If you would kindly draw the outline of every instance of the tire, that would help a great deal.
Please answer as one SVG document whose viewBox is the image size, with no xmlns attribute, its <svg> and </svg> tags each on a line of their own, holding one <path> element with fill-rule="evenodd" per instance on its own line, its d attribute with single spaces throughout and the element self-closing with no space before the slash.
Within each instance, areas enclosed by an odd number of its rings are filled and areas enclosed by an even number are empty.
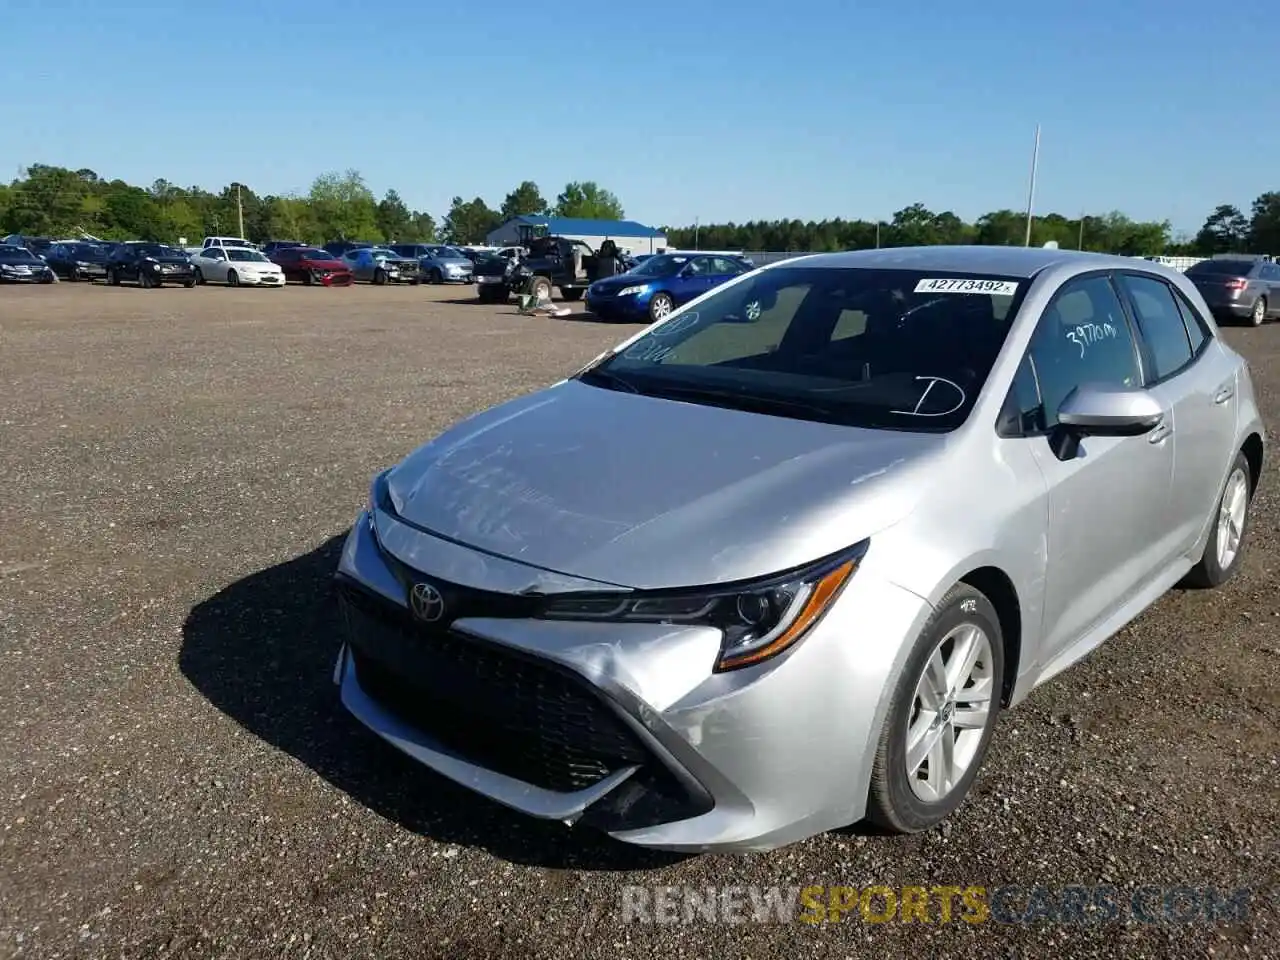
<svg viewBox="0 0 1280 960">
<path fill-rule="evenodd" d="M 193 278 L 183 282 L 183 287 L 187 289 L 195 288 L 197 282 L 195 278 Z"/>
<path fill-rule="evenodd" d="M 201 268 L 195 267 L 193 275 L 193 281 L 195 285 L 199 285 L 205 283 Z"/>
<path fill-rule="evenodd" d="M 312 271 L 308 270 L 303 275 L 302 283 L 309 286 L 316 284 L 315 277 Z"/>
<path fill-rule="evenodd" d="M 385 270 L 380 268 L 374 271 L 372 281 L 374 284 L 379 286 L 387 284 L 389 278 Z"/>
<path fill-rule="evenodd" d="M 999 711 L 1004 669 L 1004 649 L 998 614 L 986 595 L 963 582 L 950 589 L 920 633 L 898 677 L 877 746 L 867 808 L 867 819 L 883 830 L 895 833 L 916 833 L 930 828 L 948 817 L 964 801 L 985 756 Z M 951 770 L 955 781 L 939 796 L 928 797 L 929 788 L 908 767 L 908 741 L 913 724 L 919 726 L 921 743 L 931 738 L 940 744 L 953 737 L 953 755 L 958 747 L 968 759 L 961 771 Z M 960 684 L 977 691 L 969 702 L 962 693 L 943 694 L 937 709 L 929 709 L 919 697 L 928 682 L 926 667 L 940 653 L 939 663 L 950 668 L 949 656 L 959 656 L 966 635 L 980 645 L 976 662 Z M 940 752 L 930 750 L 916 766 L 915 772 L 946 769 Z M 938 728 L 939 717 L 969 716 L 975 725 L 958 729 L 945 722 Z M 943 683 L 927 684 L 935 688 L 945 683 L 945 676 L 938 677 Z"/>
<path fill-rule="evenodd" d="M 65 278 L 65 282 L 77 282 L 79 278 L 77 270 L 73 268 L 74 269 L 69 270 L 67 275 Z"/>
<path fill-rule="evenodd" d="M 650 300 L 648 313 L 651 321 L 655 322 L 667 318 L 674 308 L 674 301 L 669 294 L 659 292 L 653 295 Z"/>
<path fill-rule="evenodd" d="M 1243 555 L 1250 523 L 1252 498 L 1256 483 L 1244 453 L 1237 453 L 1222 492 L 1217 501 L 1203 555 L 1184 580 L 1187 586 L 1203 589 L 1215 588 L 1225 583 L 1236 573 Z M 1234 547 L 1228 542 L 1224 551 L 1223 542 L 1226 537 L 1234 537 Z"/>
<path fill-rule="evenodd" d="M 1266 319 L 1267 303 L 1265 296 L 1260 296 L 1254 303 L 1250 313 L 1249 322 L 1251 326 L 1256 327 L 1262 326 Z"/>
<path fill-rule="evenodd" d="M 549 278 L 540 276 L 534 276 L 529 281 L 527 287 L 527 292 L 538 300 L 550 300 L 553 292 L 553 286 Z"/>
<path fill-rule="evenodd" d="M 584 291 L 580 289 L 575 290 L 561 290 L 561 298 L 566 301 L 578 301 L 582 298 Z"/>
<path fill-rule="evenodd" d="M 149 274 L 141 267 L 138 268 L 137 277 L 139 286 L 144 289 L 148 289 L 153 288 L 154 284 Z"/>
<path fill-rule="evenodd" d="M 431 268 L 429 275 L 429 282 L 433 284 L 439 284 L 443 283 L 443 276 L 441 272 L 438 268 Z"/>
<path fill-rule="evenodd" d="M 226 285 L 234 287 L 240 286 L 240 279 L 237 272 L 234 270 L 230 270 L 227 275 L 226 280 Z"/>
<path fill-rule="evenodd" d="M 121 282 L 118 272 L 115 268 L 109 268 L 107 271 L 105 280 L 108 285 L 115 286 L 119 286 Z"/>
</svg>

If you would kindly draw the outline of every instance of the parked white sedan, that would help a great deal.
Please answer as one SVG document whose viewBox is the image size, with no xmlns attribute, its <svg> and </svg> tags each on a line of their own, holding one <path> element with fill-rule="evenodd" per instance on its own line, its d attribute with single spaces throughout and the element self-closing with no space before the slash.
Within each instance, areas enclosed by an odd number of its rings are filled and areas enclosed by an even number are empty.
<svg viewBox="0 0 1280 960">
<path fill-rule="evenodd" d="M 253 285 L 285 287 L 285 278 L 282 269 L 257 250 L 240 247 L 209 246 L 191 257 L 195 270 L 197 282 L 221 282 L 230 286 Z"/>
</svg>

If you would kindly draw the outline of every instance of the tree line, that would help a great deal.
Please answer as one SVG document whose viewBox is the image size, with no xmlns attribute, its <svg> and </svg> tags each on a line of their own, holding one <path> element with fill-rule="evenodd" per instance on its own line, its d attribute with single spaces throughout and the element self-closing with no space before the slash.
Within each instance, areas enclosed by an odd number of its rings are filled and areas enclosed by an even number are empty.
<svg viewBox="0 0 1280 960">
<path fill-rule="evenodd" d="M 239 235 L 243 216 L 243 231 L 250 240 L 287 239 L 316 243 L 345 239 L 373 241 L 477 243 L 504 220 L 523 214 L 542 214 L 599 219 L 621 219 L 624 212 L 616 196 L 592 181 L 569 182 L 552 203 L 545 200 L 536 184 L 526 180 L 510 192 L 496 211 L 478 197 L 468 201 L 456 196 L 439 224 L 430 213 L 410 209 L 393 188 L 378 200 L 358 171 L 332 172 L 317 177 L 305 195 L 282 196 L 258 193 L 246 184 L 232 183 L 215 192 L 196 186 L 182 187 L 161 179 L 146 187 L 102 178 L 94 170 L 32 165 L 10 184 L 0 184 L 0 235 L 15 233 L 36 236 L 74 236 L 84 233 L 110 240 L 143 239 L 173 243 L 185 236 L 191 243 L 206 235 Z"/>
<path fill-rule="evenodd" d="M 240 211 L 249 240 L 288 239 L 317 243 L 343 239 L 374 241 L 477 243 L 502 222 L 522 214 L 609 220 L 625 218 L 619 197 L 593 181 L 572 181 L 550 202 L 534 181 L 521 181 L 494 209 L 483 198 L 455 196 L 439 223 L 429 212 L 411 210 L 393 188 L 378 199 L 358 171 L 332 172 L 317 177 L 306 194 L 283 196 L 256 193 L 249 185 L 233 183 L 216 192 L 157 180 L 149 188 L 102 178 L 92 170 L 33 165 L 8 185 L 0 184 L 0 233 L 58 236 L 87 233 L 108 239 L 191 240 L 207 235 L 239 233 Z M 671 247 L 816 252 L 928 244 L 1022 245 L 1026 240 L 1026 214 L 1010 209 L 992 211 L 969 223 L 951 211 L 936 212 L 917 202 L 896 212 L 889 221 L 849 219 L 757 221 L 662 228 Z M 1133 255 L 1211 255 L 1224 252 L 1280 253 L 1280 190 L 1259 195 L 1246 215 L 1235 205 L 1216 206 L 1195 236 L 1175 237 L 1168 221 L 1136 221 L 1117 211 L 1071 218 L 1053 212 L 1033 218 L 1030 240 L 1036 246 L 1052 241 L 1065 248 Z"/>
</svg>

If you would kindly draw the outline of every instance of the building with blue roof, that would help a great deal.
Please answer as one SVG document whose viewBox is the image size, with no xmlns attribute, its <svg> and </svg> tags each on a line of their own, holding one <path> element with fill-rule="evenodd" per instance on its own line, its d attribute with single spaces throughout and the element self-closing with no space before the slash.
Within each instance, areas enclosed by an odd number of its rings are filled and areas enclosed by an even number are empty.
<svg viewBox="0 0 1280 960">
<path fill-rule="evenodd" d="M 636 254 L 661 253 L 668 247 L 666 237 L 660 230 L 629 220 L 599 220 L 530 215 L 523 215 L 510 219 L 489 233 L 486 238 L 487 245 L 500 247 L 526 244 L 530 237 L 538 234 L 559 236 L 584 242 L 596 250 L 607 239 L 612 239 L 620 250 Z"/>
</svg>

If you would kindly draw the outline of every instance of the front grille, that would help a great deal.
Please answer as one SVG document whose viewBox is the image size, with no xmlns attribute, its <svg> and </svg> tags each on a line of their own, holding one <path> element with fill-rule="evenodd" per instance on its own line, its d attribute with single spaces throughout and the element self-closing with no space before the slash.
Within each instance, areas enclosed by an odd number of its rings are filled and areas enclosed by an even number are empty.
<svg viewBox="0 0 1280 960">
<path fill-rule="evenodd" d="M 374 701 L 472 762 L 521 781 L 554 791 L 571 792 L 587 788 L 619 768 L 647 763 L 651 756 L 628 726 L 584 681 L 557 665 L 443 628 L 433 629 L 414 620 L 408 611 L 350 586 L 342 586 L 339 590 L 360 685 Z"/>
</svg>

